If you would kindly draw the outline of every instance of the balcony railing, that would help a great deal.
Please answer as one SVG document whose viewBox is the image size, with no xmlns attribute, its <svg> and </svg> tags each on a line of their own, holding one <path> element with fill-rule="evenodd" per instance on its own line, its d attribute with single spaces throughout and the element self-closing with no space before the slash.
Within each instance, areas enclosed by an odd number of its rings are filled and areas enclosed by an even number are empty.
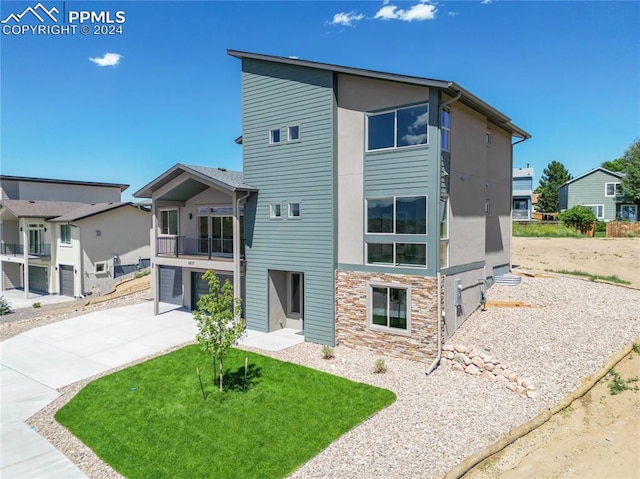
<svg viewBox="0 0 640 479">
<path fill-rule="evenodd" d="M 24 255 L 24 244 L 11 244 L 2 242 L 0 245 L 0 255 L 19 257 Z M 37 243 L 35 244 L 29 244 L 27 252 L 29 256 L 46 257 L 51 257 L 51 244 Z"/>
<path fill-rule="evenodd" d="M 171 236 L 169 237 L 160 237 L 156 238 L 156 254 L 159 256 L 173 256 L 177 257 L 184 256 L 205 256 L 209 259 L 214 258 L 233 258 L 233 238 L 214 238 L 210 237 L 202 238 L 191 238 L 183 236 Z"/>
<path fill-rule="evenodd" d="M 514 209 L 512 212 L 512 219 L 517 220 L 528 220 L 530 219 L 529 210 L 522 210 L 518 209 L 518 210 Z"/>
</svg>

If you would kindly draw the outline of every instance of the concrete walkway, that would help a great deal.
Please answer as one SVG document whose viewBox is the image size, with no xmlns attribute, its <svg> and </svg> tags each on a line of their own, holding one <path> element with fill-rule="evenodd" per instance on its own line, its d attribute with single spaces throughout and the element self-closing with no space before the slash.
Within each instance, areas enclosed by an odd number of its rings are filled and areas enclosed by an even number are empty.
<svg viewBox="0 0 640 479">
<path fill-rule="evenodd" d="M 72 297 L 54 294 L 38 293 L 31 291 L 28 294 L 28 298 L 25 298 L 24 289 L 11 289 L 0 292 L 10 304 L 12 309 L 14 310 L 33 307 L 34 302 L 43 305 L 63 303 L 69 303 L 77 301 Z"/>
<path fill-rule="evenodd" d="M 145 303 L 95 312 L 31 330 L 0 343 L 1 423 L 0 477 L 4 479 L 15 478 L 59 479 L 64 478 L 86 478 L 85 474 L 58 450 L 24 422 L 58 397 L 57 389 L 94 375 L 165 350 L 169 348 L 195 339 L 196 329 L 191 312 L 175 306 L 161 303 L 159 316 L 153 316 L 153 303 Z M 269 334 L 250 331 L 241 344 L 272 351 L 277 351 L 304 341 L 300 331 L 286 329 Z"/>
</svg>

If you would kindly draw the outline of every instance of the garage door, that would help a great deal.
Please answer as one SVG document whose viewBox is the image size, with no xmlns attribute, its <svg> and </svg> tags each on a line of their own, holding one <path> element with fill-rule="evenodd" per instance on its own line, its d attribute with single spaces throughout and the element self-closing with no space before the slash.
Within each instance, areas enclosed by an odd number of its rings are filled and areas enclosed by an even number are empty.
<svg viewBox="0 0 640 479">
<path fill-rule="evenodd" d="M 201 296 L 209 293 L 209 286 L 207 282 L 203 279 L 203 272 L 191 272 L 191 290 L 192 294 L 191 303 L 191 309 L 197 309 L 197 303 Z M 221 287 L 227 279 L 233 285 L 233 276 L 228 274 L 222 273 L 217 273 Z"/>
<path fill-rule="evenodd" d="M 60 293 L 61 295 L 74 297 L 74 271 L 73 266 L 69 265 L 59 265 Z"/>
<path fill-rule="evenodd" d="M 37 292 L 48 293 L 48 267 L 29 266 L 29 290 Z"/>
<path fill-rule="evenodd" d="M 160 266 L 159 269 L 160 291 L 160 301 L 178 305 L 182 305 L 182 270 L 180 267 Z"/>
</svg>

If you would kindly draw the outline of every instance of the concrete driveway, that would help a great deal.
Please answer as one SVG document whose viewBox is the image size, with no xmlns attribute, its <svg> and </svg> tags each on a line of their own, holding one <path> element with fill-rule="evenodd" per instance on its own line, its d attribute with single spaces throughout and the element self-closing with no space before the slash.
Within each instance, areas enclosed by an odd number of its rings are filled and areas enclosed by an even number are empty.
<svg viewBox="0 0 640 479">
<path fill-rule="evenodd" d="M 28 298 L 25 298 L 24 289 L 11 289 L 0 292 L 10 304 L 12 309 L 14 310 L 32 307 L 34 303 L 39 303 L 42 305 L 54 304 L 77 301 L 72 297 L 54 294 L 37 293 L 29 290 Z"/>
<path fill-rule="evenodd" d="M 1 437 L 0 477 L 5 478 L 86 478 L 85 474 L 60 452 L 24 422 L 60 395 L 56 389 L 97 374 L 195 339 L 196 329 L 191 312 L 166 304 L 161 304 L 161 315 L 153 316 L 153 303 L 144 303 L 119 308 L 95 312 L 31 330 L 0 343 L 1 353 L 0 377 L 1 387 Z"/>
</svg>

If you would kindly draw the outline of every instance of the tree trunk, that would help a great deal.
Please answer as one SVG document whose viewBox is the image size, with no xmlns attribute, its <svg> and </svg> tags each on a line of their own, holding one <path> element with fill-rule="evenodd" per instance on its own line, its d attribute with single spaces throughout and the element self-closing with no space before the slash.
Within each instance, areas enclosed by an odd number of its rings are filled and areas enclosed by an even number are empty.
<svg viewBox="0 0 640 479">
<path fill-rule="evenodd" d="M 221 357 L 220 360 L 220 369 L 219 380 L 220 392 L 223 392 L 223 361 Z"/>
</svg>

